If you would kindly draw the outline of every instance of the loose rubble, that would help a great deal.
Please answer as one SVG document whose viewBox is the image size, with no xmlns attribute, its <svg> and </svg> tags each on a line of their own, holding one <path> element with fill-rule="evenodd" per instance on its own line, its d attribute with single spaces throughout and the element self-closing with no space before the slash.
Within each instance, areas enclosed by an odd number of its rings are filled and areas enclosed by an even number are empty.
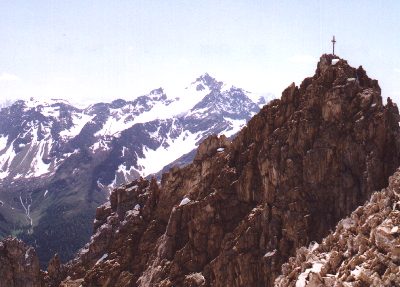
<svg viewBox="0 0 400 287">
<path fill-rule="evenodd" d="M 315 249 L 302 247 L 297 251 L 296 256 L 291 258 L 282 267 L 282 275 L 277 278 L 274 286 L 281 287 L 287 286 L 304 287 L 329 286 L 341 287 L 376 286 L 400 286 L 400 234 L 399 230 L 400 222 L 400 168 L 389 180 L 389 187 L 379 192 L 374 193 L 369 201 L 359 207 L 347 218 L 340 221 L 333 232 L 323 239 L 321 244 Z"/>
</svg>

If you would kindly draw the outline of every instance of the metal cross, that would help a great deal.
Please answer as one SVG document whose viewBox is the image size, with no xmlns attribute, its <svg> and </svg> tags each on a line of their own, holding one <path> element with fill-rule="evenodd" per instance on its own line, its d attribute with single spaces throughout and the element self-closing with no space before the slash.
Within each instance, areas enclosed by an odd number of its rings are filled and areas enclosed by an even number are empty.
<svg viewBox="0 0 400 287">
<path fill-rule="evenodd" d="M 333 39 L 331 41 L 333 45 L 333 55 L 335 55 L 335 42 L 336 44 L 335 36 L 333 36 Z"/>
</svg>

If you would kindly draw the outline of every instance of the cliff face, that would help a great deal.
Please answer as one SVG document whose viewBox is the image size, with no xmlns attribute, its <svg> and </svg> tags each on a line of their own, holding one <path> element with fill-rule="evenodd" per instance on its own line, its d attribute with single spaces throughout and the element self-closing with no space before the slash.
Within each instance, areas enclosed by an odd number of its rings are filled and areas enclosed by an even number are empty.
<svg viewBox="0 0 400 287">
<path fill-rule="evenodd" d="M 42 279 L 43 275 L 40 270 L 39 261 L 35 251 L 32 247 L 29 247 L 17 239 L 13 238 L 5 238 L 0 244 L 0 287 L 41 287 L 43 283 Z"/>
<path fill-rule="evenodd" d="M 288 263 L 284 264 L 282 268 L 283 275 L 279 276 L 274 286 L 300 286 L 304 287 L 327 286 L 400 286 L 400 228 L 400 169 L 389 179 L 389 187 L 379 192 L 374 193 L 369 201 L 355 210 L 349 217 L 340 221 L 335 231 L 324 238 L 321 244 L 314 243 L 308 249 L 304 247 L 297 251 L 296 257 L 290 258 Z"/>
<path fill-rule="evenodd" d="M 80 252 L 76 258 L 63 267 L 51 263 L 52 271 L 48 275 L 53 283 L 62 280 L 61 286 L 162 286 L 273 286 L 275 278 L 281 273 L 281 267 L 300 247 L 322 239 L 338 222 L 366 200 L 372 192 L 387 186 L 389 177 L 399 165 L 399 115 L 397 107 L 389 100 L 387 105 L 383 106 L 377 81 L 369 79 L 362 68 L 354 69 L 341 59 L 336 64 L 332 55 L 322 55 L 314 77 L 305 79 L 299 88 L 293 84 L 284 91 L 281 99 L 272 101 L 258 113 L 231 143 L 224 137 L 209 137 L 200 145 L 193 163 L 181 169 L 176 168 L 163 175 L 160 186 L 156 181 L 137 180 L 113 191 L 109 202 L 97 209 L 93 235 L 90 242 Z"/>
<path fill-rule="evenodd" d="M 319 63 L 315 75 L 304 80 L 299 88 L 293 84 L 284 91 L 280 100 L 274 100 L 260 111 L 230 144 L 225 138 L 210 137 L 199 147 L 194 163 L 182 169 L 174 169 L 163 175 L 160 187 L 155 181 L 137 181 L 112 192 L 109 203 L 98 209 L 95 224 L 95 234 L 90 242 L 66 268 L 71 280 L 83 280 L 83 286 L 273 286 L 274 279 L 280 274 L 281 266 L 298 248 L 316 240 L 321 240 L 340 219 L 348 215 L 375 191 L 387 186 L 389 177 L 399 165 L 399 142 L 398 109 L 390 100 L 383 106 L 377 81 L 369 79 L 362 68 L 354 69 L 341 59 L 336 64 L 332 55 L 323 55 Z"/>
</svg>

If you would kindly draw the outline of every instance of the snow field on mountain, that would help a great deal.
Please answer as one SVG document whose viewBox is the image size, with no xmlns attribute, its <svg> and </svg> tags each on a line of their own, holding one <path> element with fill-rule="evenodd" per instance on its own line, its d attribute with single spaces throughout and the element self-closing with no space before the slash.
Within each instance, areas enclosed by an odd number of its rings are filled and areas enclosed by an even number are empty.
<svg viewBox="0 0 400 287">
<path fill-rule="evenodd" d="M 7 147 L 8 136 L 0 136 L 0 151 L 1 151 Z"/>
<path fill-rule="evenodd" d="M 72 115 L 72 119 L 73 123 L 72 127 L 68 129 L 66 129 L 60 132 L 60 136 L 65 139 L 68 138 L 72 138 L 78 135 L 86 124 L 87 123 L 92 120 L 94 116 L 89 115 L 82 113 L 78 113 L 74 112 Z"/>
<path fill-rule="evenodd" d="M 191 133 L 187 131 L 180 134 L 178 138 L 175 139 L 169 138 L 156 150 L 152 150 L 145 146 L 143 149 L 144 158 L 139 157 L 137 162 L 141 176 L 146 176 L 155 173 L 159 171 L 165 166 L 172 162 L 184 154 L 188 153 L 194 149 L 196 145 L 202 134 L 201 132 L 195 133 Z M 169 146 L 164 147 L 166 143 Z"/>
<path fill-rule="evenodd" d="M 10 164 L 12 160 L 15 156 L 15 152 L 13 148 L 13 142 L 11 142 L 9 146 L 5 152 L 4 153 L 0 155 L 0 179 L 2 179 L 6 178 L 9 174 L 8 169 Z"/>
<path fill-rule="evenodd" d="M 46 164 L 43 161 L 43 157 L 47 156 L 53 144 L 53 140 L 50 136 L 48 130 L 46 134 L 46 128 L 41 127 L 41 130 L 45 131 L 46 136 L 45 139 L 41 140 L 38 139 L 38 133 L 39 127 L 34 126 L 31 131 L 32 139 L 29 145 L 24 148 L 28 148 L 28 151 L 25 151 L 25 155 L 19 163 L 21 169 L 26 170 L 26 167 L 29 167 L 25 177 L 38 177 L 42 175 L 50 172 L 50 163 Z"/>
<path fill-rule="evenodd" d="M 239 131 L 245 126 L 247 121 L 245 119 L 239 120 L 235 120 L 230 118 L 224 117 L 224 120 L 230 123 L 230 128 L 228 128 L 220 133 L 219 135 L 225 134 L 224 135 L 227 137 L 233 136 L 235 134 Z"/>
</svg>

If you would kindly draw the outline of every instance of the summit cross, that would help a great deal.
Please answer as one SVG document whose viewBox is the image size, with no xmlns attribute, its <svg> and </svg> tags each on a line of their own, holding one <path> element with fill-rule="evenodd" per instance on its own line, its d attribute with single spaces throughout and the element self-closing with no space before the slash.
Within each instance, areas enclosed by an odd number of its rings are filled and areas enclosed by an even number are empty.
<svg viewBox="0 0 400 287">
<path fill-rule="evenodd" d="M 335 55 L 335 44 L 336 42 L 335 37 L 334 35 L 332 40 L 331 40 L 333 47 L 333 55 Z"/>
</svg>

